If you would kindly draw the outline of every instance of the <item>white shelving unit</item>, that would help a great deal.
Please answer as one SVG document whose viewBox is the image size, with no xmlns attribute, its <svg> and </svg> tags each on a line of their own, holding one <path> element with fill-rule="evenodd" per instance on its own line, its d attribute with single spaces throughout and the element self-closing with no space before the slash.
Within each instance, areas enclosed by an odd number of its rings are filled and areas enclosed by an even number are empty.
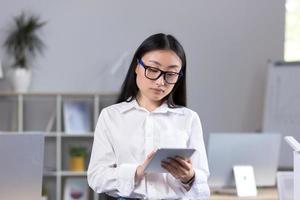
<svg viewBox="0 0 300 200">
<path fill-rule="evenodd" d="M 30 132 L 35 131 L 45 133 L 45 146 L 44 171 L 43 182 L 46 186 L 48 190 L 48 200 L 63 200 L 64 182 L 67 178 L 74 177 L 81 177 L 86 179 L 87 171 L 79 172 L 68 171 L 68 149 L 71 145 L 78 144 L 87 147 L 89 153 L 88 157 L 89 159 L 93 140 L 93 132 L 101 109 L 116 102 L 117 94 L 74 93 L 0 93 L 0 131 L 7 131 Z M 77 134 L 67 133 L 64 132 L 63 116 L 63 102 L 68 100 L 77 101 L 84 101 L 88 102 L 91 108 L 91 132 Z M 89 200 L 96 200 L 103 199 L 104 197 L 95 193 L 89 188 Z M 46 131 L 46 128 L 52 115 L 56 116 L 55 117 L 53 130 Z M 85 163 L 87 168 L 88 159 Z"/>
</svg>

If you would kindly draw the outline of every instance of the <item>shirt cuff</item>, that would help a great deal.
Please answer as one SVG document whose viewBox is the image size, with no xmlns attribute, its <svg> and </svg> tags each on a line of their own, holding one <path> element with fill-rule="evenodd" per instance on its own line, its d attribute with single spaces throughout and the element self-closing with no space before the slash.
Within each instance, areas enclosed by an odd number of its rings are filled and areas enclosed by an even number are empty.
<svg viewBox="0 0 300 200">
<path fill-rule="evenodd" d="M 121 164 L 119 167 L 117 178 L 117 187 L 119 191 L 121 196 L 128 196 L 131 194 L 135 187 L 135 175 L 138 164 Z"/>
<path fill-rule="evenodd" d="M 207 199 L 210 195 L 210 190 L 207 181 L 207 173 L 206 175 L 203 171 L 195 169 L 195 179 L 189 191 L 186 191 L 186 189 L 182 186 L 183 187 L 186 192 L 185 196 L 188 197 L 199 197 L 202 199 Z"/>
</svg>

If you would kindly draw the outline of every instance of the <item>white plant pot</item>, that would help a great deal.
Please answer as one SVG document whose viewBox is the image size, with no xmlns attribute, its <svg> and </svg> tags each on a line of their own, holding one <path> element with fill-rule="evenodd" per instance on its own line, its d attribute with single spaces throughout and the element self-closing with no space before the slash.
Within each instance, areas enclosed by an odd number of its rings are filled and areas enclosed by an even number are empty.
<svg viewBox="0 0 300 200">
<path fill-rule="evenodd" d="M 31 81 L 31 70 L 22 68 L 17 68 L 10 71 L 8 77 L 11 84 L 14 92 L 20 93 L 24 93 L 28 91 Z"/>
</svg>

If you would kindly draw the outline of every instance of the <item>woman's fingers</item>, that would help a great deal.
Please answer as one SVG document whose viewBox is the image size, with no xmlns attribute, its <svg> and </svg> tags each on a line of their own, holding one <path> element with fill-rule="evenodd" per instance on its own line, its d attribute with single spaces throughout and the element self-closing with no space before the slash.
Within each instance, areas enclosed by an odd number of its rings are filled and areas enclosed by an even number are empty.
<svg viewBox="0 0 300 200">
<path fill-rule="evenodd" d="M 179 179 L 179 176 L 176 169 L 170 165 L 170 164 L 163 161 L 162 160 L 162 164 L 161 164 L 163 168 L 167 170 L 171 175 L 177 179 Z"/>
<path fill-rule="evenodd" d="M 191 161 L 190 159 L 186 159 L 179 157 L 175 157 L 177 158 L 169 158 L 168 161 L 162 161 L 162 167 L 164 168 L 175 177 L 175 178 L 185 182 L 185 181 L 190 179 L 191 175 L 193 174 L 193 170 L 192 166 Z"/>
<path fill-rule="evenodd" d="M 189 168 L 184 168 L 181 164 L 181 163 L 177 161 L 177 160 L 173 158 L 170 158 L 168 159 L 170 164 L 180 172 L 178 173 L 182 173 L 184 174 L 188 172 Z"/>
<path fill-rule="evenodd" d="M 151 160 L 155 154 L 156 153 L 156 149 L 152 150 L 146 157 L 146 159 L 145 159 L 143 164 L 142 165 L 144 171 L 145 168 Z"/>
<path fill-rule="evenodd" d="M 147 156 L 147 159 L 151 159 L 154 155 L 156 153 L 156 149 L 152 150 Z"/>
<path fill-rule="evenodd" d="M 175 172 L 179 177 L 183 177 L 187 175 L 188 175 L 189 171 L 189 170 L 186 169 L 181 166 L 177 161 L 173 159 L 169 159 L 168 161 L 164 161 L 161 163 L 164 163 L 168 168 L 169 169 L 173 172 Z"/>
<path fill-rule="evenodd" d="M 190 170 L 191 166 L 191 160 L 189 159 L 185 159 L 181 157 L 177 156 L 174 158 L 183 168 L 187 169 L 185 170 Z"/>
</svg>

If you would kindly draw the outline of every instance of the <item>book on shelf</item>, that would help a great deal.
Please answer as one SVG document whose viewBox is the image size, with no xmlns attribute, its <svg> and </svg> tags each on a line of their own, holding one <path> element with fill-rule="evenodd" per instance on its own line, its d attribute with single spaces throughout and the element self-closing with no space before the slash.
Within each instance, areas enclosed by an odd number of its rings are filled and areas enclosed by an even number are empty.
<svg viewBox="0 0 300 200">
<path fill-rule="evenodd" d="M 91 117 L 90 108 L 88 102 L 82 101 L 65 101 L 63 104 L 63 112 L 64 126 L 64 130 L 66 134 L 86 134 L 90 133 L 91 129 Z"/>
</svg>

